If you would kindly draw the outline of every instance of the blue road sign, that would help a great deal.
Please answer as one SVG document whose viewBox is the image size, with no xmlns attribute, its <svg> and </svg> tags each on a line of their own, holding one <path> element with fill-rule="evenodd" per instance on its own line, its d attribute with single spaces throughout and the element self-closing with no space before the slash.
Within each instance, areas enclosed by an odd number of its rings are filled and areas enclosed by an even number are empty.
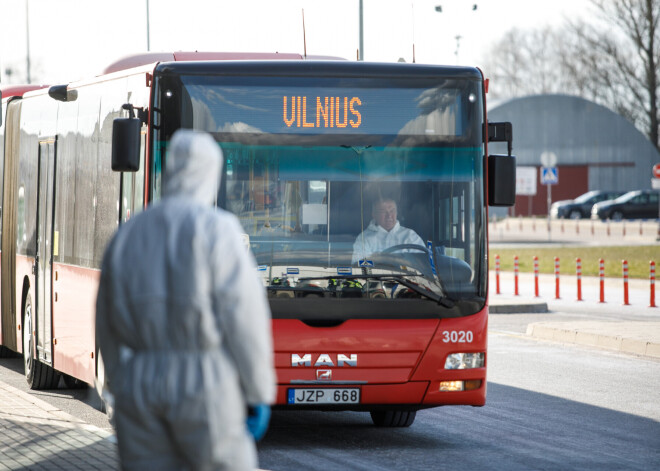
<svg viewBox="0 0 660 471">
<path fill-rule="evenodd" d="M 358 262 L 359 267 L 372 268 L 374 267 L 374 262 L 370 260 L 364 259 L 363 259 Z"/>
<path fill-rule="evenodd" d="M 541 167 L 541 184 L 549 184 L 551 185 L 558 184 L 558 172 L 557 167 Z"/>
</svg>

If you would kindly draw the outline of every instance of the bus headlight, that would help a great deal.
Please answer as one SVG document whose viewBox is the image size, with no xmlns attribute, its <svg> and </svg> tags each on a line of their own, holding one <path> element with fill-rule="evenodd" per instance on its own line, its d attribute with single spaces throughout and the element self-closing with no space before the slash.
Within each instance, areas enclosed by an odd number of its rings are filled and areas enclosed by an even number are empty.
<svg viewBox="0 0 660 471">
<path fill-rule="evenodd" d="M 479 353 L 454 353 L 447 356 L 444 368 L 449 370 L 458 369 L 465 369 L 480 368 L 484 366 L 485 353 L 481 352 Z"/>
<path fill-rule="evenodd" d="M 439 391 L 444 392 L 451 392 L 466 391 L 475 390 L 480 388 L 482 384 L 482 380 L 469 380 L 467 381 L 441 381 L 439 387 Z"/>
</svg>

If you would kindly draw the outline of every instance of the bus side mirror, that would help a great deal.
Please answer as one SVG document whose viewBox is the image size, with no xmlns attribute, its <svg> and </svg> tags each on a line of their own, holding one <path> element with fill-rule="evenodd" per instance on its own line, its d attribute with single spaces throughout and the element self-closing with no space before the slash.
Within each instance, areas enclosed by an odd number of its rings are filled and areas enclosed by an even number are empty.
<svg viewBox="0 0 660 471">
<path fill-rule="evenodd" d="M 135 172 L 139 170 L 140 162 L 140 154 L 141 132 L 142 120 L 134 116 L 134 107 L 130 104 L 126 104 L 121 108 L 129 110 L 129 118 L 116 118 L 113 122 L 112 149 L 112 170 L 122 172 Z"/>
<path fill-rule="evenodd" d="M 515 203 L 516 187 L 516 168 L 515 157 L 510 155 L 488 155 L 488 204 L 491 206 L 513 206 Z"/>
<path fill-rule="evenodd" d="M 507 147 L 508 155 L 489 155 L 487 164 L 488 176 L 488 204 L 491 206 L 512 206 L 515 204 L 516 184 L 516 169 L 515 158 L 512 154 L 512 124 L 509 122 L 498 122 L 496 123 L 488 123 L 487 128 L 487 132 L 488 142 L 507 142 Z"/>
</svg>

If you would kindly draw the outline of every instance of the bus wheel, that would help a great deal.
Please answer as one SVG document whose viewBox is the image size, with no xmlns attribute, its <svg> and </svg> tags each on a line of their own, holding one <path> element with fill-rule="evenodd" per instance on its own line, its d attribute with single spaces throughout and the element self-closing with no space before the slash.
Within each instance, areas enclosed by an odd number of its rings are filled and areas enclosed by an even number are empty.
<svg viewBox="0 0 660 471">
<path fill-rule="evenodd" d="M 379 411 L 370 411 L 372 420 L 375 425 L 381 427 L 409 427 L 414 422 L 416 415 L 416 411 L 389 410 Z"/>
<path fill-rule="evenodd" d="M 30 389 L 52 389 L 56 387 L 59 381 L 59 375 L 51 367 L 40 362 L 34 355 L 35 350 L 33 330 L 33 317 L 30 291 L 27 294 L 23 316 L 23 352 L 25 376 Z"/>
</svg>

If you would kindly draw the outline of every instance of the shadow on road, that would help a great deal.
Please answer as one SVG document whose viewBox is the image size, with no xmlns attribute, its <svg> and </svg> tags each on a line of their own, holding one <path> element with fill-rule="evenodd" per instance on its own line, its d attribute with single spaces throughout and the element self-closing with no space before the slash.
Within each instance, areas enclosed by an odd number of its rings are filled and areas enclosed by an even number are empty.
<svg viewBox="0 0 660 471">
<path fill-rule="evenodd" d="M 649 419 L 499 384 L 489 383 L 488 403 L 484 408 L 448 407 L 420 411 L 414 424 L 408 429 L 383 429 L 372 426 L 368 413 L 338 412 L 331 413 L 299 411 L 291 412 L 277 411 L 273 414 L 272 425 L 264 441 L 259 444 L 260 467 L 273 470 L 297 469 L 322 470 L 347 469 L 363 470 L 422 469 L 543 469 L 547 470 L 586 469 L 654 469 L 660 461 L 660 423 Z"/>
<path fill-rule="evenodd" d="M 48 398 L 59 398 L 65 400 L 80 401 L 91 406 L 98 411 L 104 411 L 104 406 L 100 398 L 94 389 L 83 383 L 77 384 L 73 387 L 69 387 L 63 379 L 61 379 L 56 389 L 42 390 L 28 390 L 24 376 L 24 367 L 22 358 L 4 358 L 0 360 L 0 366 L 12 371 L 21 376 L 12 376 L 0 377 L 5 382 L 16 388 L 43 400 L 48 400 Z"/>
</svg>

